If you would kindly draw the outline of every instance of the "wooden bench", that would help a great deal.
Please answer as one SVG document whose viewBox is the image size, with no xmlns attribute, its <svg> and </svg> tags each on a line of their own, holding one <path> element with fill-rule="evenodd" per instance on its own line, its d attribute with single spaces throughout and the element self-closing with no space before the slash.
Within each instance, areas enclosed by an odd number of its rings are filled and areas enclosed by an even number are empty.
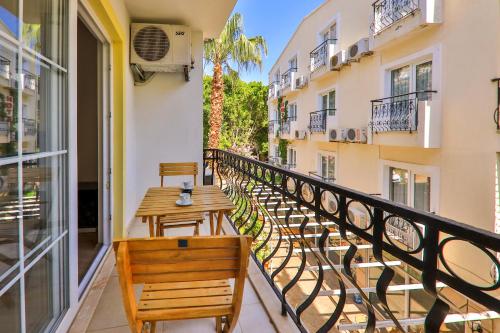
<svg viewBox="0 0 500 333">
<path fill-rule="evenodd" d="M 124 305 L 131 332 L 141 333 L 145 322 L 150 322 L 150 332 L 154 333 L 157 321 L 204 318 L 216 318 L 216 332 L 234 332 L 240 312 L 252 238 L 248 236 L 206 236 L 204 237 L 173 237 L 123 240 L 114 242 L 117 259 L 117 267 Z M 133 284 L 144 284 L 139 302 L 136 301 Z M 230 287 L 228 279 L 234 279 L 234 288 Z"/>
</svg>

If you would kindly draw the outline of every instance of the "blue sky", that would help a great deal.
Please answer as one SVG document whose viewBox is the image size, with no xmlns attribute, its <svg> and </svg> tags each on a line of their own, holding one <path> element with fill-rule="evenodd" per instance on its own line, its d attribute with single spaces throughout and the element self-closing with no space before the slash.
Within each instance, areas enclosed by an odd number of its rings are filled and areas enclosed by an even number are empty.
<svg viewBox="0 0 500 333">
<path fill-rule="evenodd" d="M 261 35 L 266 39 L 268 46 L 268 54 L 264 61 L 262 72 L 257 69 L 246 73 L 240 73 L 240 77 L 246 81 L 259 81 L 268 82 L 268 73 L 300 22 L 307 14 L 324 2 L 324 0 L 238 0 L 233 12 L 238 12 L 242 14 L 245 28 L 245 34 L 250 37 L 256 35 Z M 211 70 L 207 74 L 211 75 Z"/>
</svg>

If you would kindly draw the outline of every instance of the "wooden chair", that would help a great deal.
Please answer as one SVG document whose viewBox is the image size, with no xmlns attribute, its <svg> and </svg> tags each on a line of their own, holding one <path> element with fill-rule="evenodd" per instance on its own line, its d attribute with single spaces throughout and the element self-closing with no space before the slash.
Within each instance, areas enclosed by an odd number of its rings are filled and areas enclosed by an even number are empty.
<svg viewBox="0 0 500 333">
<path fill-rule="evenodd" d="M 157 222 L 156 236 L 164 236 L 165 230 L 171 228 L 194 227 L 194 234 L 195 236 L 199 235 L 199 226 L 204 220 L 203 214 L 197 213 L 188 213 L 174 216 L 162 217 L 158 217 Z M 196 179 L 198 172 L 198 164 L 195 162 L 183 162 L 181 163 L 160 163 L 159 168 L 159 174 L 161 178 L 161 187 L 164 187 L 164 177 L 171 176 L 179 176 L 192 175 L 194 184 L 196 187 Z M 152 237 L 155 235 L 149 235 Z"/>
<path fill-rule="evenodd" d="M 173 237 L 146 239 L 128 239 L 114 242 L 117 260 L 117 268 L 124 305 L 130 328 L 133 333 L 141 333 L 145 323 L 150 322 L 150 332 L 155 333 L 156 322 L 161 321 L 216 317 L 216 332 L 233 332 L 240 313 L 250 248 L 252 240 L 250 236 L 207 236 L 203 237 Z M 136 301 L 133 284 L 144 284 L 139 302 Z M 231 289 L 228 279 L 234 279 L 234 288 Z M 227 320 L 223 326 L 223 318 Z"/>
</svg>

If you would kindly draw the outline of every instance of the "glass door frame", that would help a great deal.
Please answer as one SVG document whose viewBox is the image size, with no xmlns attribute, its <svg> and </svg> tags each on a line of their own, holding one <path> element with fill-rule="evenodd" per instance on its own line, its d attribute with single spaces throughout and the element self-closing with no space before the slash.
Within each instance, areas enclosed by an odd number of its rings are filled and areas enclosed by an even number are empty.
<svg viewBox="0 0 500 333">
<path fill-rule="evenodd" d="M 111 246 L 112 240 L 112 223 L 111 219 L 112 205 L 112 180 L 111 176 L 112 170 L 111 165 L 112 147 L 111 143 L 112 139 L 112 128 L 111 124 L 112 108 L 112 91 L 111 62 L 112 56 L 111 39 L 107 35 L 104 28 L 100 25 L 98 20 L 84 3 L 80 2 L 78 8 L 78 16 L 91 32 L 98 41 L 98 52 L 99 56 L 98 67 L 99 71 L 98 92 L 99 101 L 98 108 L 99 119 L 98 124 L 99 128 L 98 132 L 99 138 L 98 143 L 99 175 L 99 222 L 98 226 L 99 240 L 103 244 L 87 271 L 82 281 L 78 284 L 78 274 L 71 277 L 75 279 L 78 286 L 78 297 L 82 298 L 90 285 L 98 268 L 105 257 Z M 78 250 L 78 242 L 76 242 L 76 253 Z"/>
</svg>

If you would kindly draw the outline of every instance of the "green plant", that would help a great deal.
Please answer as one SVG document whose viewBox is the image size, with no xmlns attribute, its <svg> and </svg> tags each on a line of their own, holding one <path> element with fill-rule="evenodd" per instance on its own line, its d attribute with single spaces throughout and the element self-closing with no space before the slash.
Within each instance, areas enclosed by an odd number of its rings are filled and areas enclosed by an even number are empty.
<svg viewBox="0 0 500 333">
<path fill-rule="evenodd" d="M 279 141 L 278 146 L 279 154 L 283 161 L 286 161 L 287 159 L 287 149 L 289 142 L 288 140 L 280 138 Z"/>
</svg>

